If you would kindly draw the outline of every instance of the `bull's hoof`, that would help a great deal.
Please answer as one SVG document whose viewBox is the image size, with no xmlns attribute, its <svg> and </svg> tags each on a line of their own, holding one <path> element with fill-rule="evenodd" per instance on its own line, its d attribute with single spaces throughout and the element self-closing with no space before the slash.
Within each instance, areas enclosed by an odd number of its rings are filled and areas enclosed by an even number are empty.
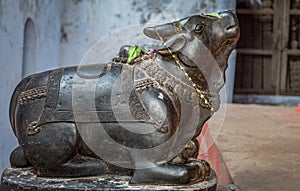
<svg viewBox="0 0 300 191">
<path fill-rule="evenodd" d="M 142 169 L 137 169 L 134 173 L 132 179 L 130 180 L 130 184 L 148 184 L 171 185 L 188 185 L 198 183 L 198 182 L 209 181 L 211 173 L 211 169 L 209 165 L 206 161 L 194 159 L 191 159 L 185 164 L 180 165 L 170 164 L 159 165 L 152 168 Z"/>
<path fill-rule="evenodd" d="M 211 173 L 211 169 L 209 163 L 207 161 L 198 159 L 189 159 L 187 163 L 187 165 L 188 165 L 195 168 L 192 169 L 196 170 L 192 173 L 190 174 L 194 175 L 191 177 L 192 183 L 201 182 L 201 181 L 205 181 L 209 180 Z"/>
</svg>

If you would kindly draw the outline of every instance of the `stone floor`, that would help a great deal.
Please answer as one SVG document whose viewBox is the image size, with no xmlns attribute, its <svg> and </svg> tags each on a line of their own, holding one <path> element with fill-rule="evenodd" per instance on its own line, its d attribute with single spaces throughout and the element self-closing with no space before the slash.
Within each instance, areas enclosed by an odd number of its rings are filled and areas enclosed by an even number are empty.
<svg viewBox="0 0 300 191">
<path fill-rule="evenodd" d="M 222 128 L 216 143 L 226 163 L 234 181 L 242 191 L 282 191 L 280 190 L 296 191 L 300 190 L 300 113 L 296 111 L 296 107 L 272 106 L 251 105 L 229 104 L 226 107 L 225 117 Z"/>
</svg>

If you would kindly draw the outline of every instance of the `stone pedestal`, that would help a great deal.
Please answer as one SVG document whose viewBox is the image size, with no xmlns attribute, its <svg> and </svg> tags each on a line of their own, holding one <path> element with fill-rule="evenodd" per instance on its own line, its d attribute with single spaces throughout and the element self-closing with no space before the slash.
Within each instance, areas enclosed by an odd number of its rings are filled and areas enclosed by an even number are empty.
<svg viewBox="0 0 300 191">
<path fill-rule="evenodd" d="M 127 185 L 131 177 L 125 176 L 109 175 L 93 177 L 77 178 L 43 178 L 39 177 L 35 174 L 33 169 L 29 168 L 23 169 L 7 168 L 2 175 L 1 182 L 0 191 L 29 191 L 27 190 L 36 191 L 75 191 L 81 191 L 85 190 L 92 191 L 108 190 L 113 191 L 119 190 L 132 191 L 140 190 L 149 191 L 159 191 L 163 190 L 174 191 L 216 191 L 217 179 L 215 173 L 211 173 L 211 179 L 197 184 L 186 186 L 164 186 L 146 185 L 142 186 L 132 185 Z"/>
</svg>

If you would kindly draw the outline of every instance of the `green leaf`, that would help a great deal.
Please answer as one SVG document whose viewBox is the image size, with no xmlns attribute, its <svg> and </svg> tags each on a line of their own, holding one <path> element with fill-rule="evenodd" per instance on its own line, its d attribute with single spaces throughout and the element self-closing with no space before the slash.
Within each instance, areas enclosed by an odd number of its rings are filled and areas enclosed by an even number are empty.
<svg viewBox="0 0 300 191">
<path fill-rule="evenodd" d="M 128 51 L 128 56 L 127 63 L 129 63 L 134 59 L 138 57 L 139 57 L 139 56 L 141 53 L 142 49 L 137 46 L 131 46 Z"/>
<path fill-rule="evenodd" d="M 208 16 L 214 17 L 220 19 L 221 19 L 221 16 L 217 13 L 208 13 L 203 15 Z"/>
</svg>

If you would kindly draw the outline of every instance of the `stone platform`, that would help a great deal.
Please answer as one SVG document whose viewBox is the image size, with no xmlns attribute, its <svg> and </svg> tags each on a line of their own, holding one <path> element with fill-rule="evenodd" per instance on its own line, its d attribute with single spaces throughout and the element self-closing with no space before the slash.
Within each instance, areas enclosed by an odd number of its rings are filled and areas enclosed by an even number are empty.
<svg viewBox="0 0 300 191">
<path fill-rule="evenodd" d="M 80 178 L 68 178 L 70 179 L 62 178 L 42 178 L 37 176 L 31 168 L 18 169 L 12 168 L 7 168 L 2 175 L 0 191 L 42 191 L 84 191 L 82 190 L 94 191 L 107 190 L 114 191 L 118 190 L 131 191 L 141 190 L 148 191 L 190 191 L 216 191 L 217 180 L 216 176 L 214 172 L 212 173 L 210 181 L 206 181 L 192 185 L 186 186 L 164 186 L 146 185 L 142 186 L 130 185 L 128 183 L 131 177 L 127 176 L 107 175 L 103 176 Z"/>
</svg>

